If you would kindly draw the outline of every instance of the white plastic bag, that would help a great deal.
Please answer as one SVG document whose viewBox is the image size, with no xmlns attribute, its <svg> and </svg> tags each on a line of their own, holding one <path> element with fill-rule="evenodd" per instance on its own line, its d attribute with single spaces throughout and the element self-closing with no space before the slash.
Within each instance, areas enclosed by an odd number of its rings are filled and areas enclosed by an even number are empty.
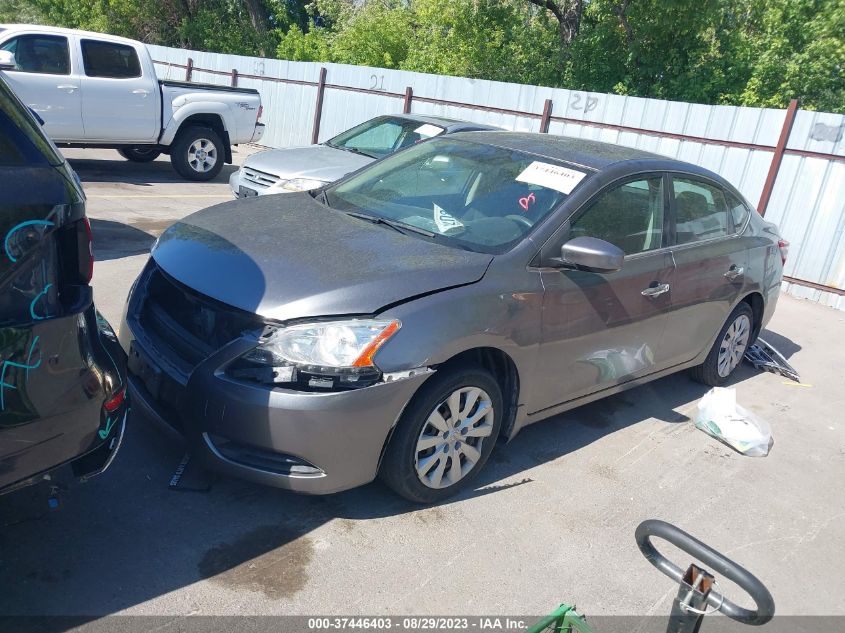
<svg viewBox="0 0 845 633">
<path fill-rule="evenodd" d="M 737 404 L 735 389 L 715 387 L 705 394 L 699 403 L 695 426 L 743 454 L 750 456 L 767 456 L 773 444 L 773 439 L 769 423 Z"/>
</svg>

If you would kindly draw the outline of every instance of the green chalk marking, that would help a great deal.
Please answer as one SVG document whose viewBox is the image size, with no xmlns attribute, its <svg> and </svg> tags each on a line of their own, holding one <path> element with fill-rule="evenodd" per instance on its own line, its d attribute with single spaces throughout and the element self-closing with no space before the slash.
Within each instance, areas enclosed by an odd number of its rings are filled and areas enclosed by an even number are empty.
<svg viewBox="0 0 845 633">
<path fill-rule="evenodd" d="M 99 435 L 101 439 L 105 439 L 109 434 L 114 425 L 117 420 L 117 417 L 113 420 L 110 416 L 108 419 L 107 417 L 106 427 L 98 431 L 98 435 Z"/>
</svg>

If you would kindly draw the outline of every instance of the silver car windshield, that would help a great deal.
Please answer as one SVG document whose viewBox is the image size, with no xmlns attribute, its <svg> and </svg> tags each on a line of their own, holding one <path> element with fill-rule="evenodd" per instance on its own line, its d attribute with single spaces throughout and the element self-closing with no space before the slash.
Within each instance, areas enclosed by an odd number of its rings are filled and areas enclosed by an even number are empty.
<svg viewBox="0 0 845 633">
<path fill-rule="evenodd" d="M 332 208 L 369 216 L 422 230 L 435 239 L 481 252 L 502 253 L 517 244 L 544 218 L 556 208 L 586 176 L 587 172 L 546 158 L 513 150 L 460 139 L 442 138 L 418 145 L 382 161 L 325 191 L 325 200 Z"/>
<path fill-rule="evenodd" d="M 376 158 L 381 158 L 406 147 L 441 134 L 446 130 L 442 126 L 396 117 L 378 117 L 350 129 L 327 141 L 326 145 L 340 149 L 344 149 Z"/>
</svg>

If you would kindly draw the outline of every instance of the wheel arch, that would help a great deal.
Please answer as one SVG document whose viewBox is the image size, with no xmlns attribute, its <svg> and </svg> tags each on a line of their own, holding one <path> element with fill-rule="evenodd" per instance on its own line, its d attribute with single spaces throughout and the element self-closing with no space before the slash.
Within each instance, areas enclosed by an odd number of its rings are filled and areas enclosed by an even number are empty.
<svg viewBox="0 0 845 633">
<path fill-rule="evenodd" d="M 744 296 L 739 303 L 747 303 L 752 309 L 753 320 L 752 335 L 749 344 L 749 346 L 755 342 L 762 328 L 763 317 L 765 306 L 765 302 L 761 293 L 755 291 Z"/>
<path fill-rule="evenodd" d="M 446 360 L 430 366 L 437 371 L 446 371 L 463 366 L 471 365 L 480 366 L 492 374 L 502 390 L 503 403 L 506 412 L 500 432 L 499 438 L 509 439 L 514 427 L 519 400 L 520 380 L 519 374 L 516 364 L 509 354 L 498 348 L 485 346 L 472 348 L 456 353 Z M 385 454 L 401 417 L 401 414 L 386 436 L 380 453 L 377 471 L 381 469 Z M 410 398 L 403 409 L 403 413 L 418 394 L 420 390 L 426 383 L 424 382 Z"/>
<path fill-rule="evenodd" d="M 516 364 L 509 354 L 498 348 L 486 346 L 468 349 L 454 355 L 445 361 L 435 366 L 439 371 L 448 370 L 452 368 L 470 364 L 480 366 L 491 373 L 501 388 L 505 413 L 500 433 L 500 437 L 508 438 L 513 429 L 519 402 L 520 384 L 520 375 Z"/>
<path fill-rule="evenodd" d="M 182 132 L 192 127 L 206 127 L 212 129 L 219 134 L 224 143 L 224 163 L 229 164 L 233 163 L 230 137 L 225 125 L 224 119 L 220 114 L 205 112 L 190 115 L 180 122 L 178 127 L 173 137 L 174 140 Z"/>
</svg>

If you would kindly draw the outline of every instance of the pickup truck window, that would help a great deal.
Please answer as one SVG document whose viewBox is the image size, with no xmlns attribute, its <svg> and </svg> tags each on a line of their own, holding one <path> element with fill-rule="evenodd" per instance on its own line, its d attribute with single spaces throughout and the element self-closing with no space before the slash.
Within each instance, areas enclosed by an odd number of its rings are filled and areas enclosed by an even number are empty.
<svg viewBox="0 0 845 633">
<path fill-rule="evenodd" d="M 12 52 L 15 56 L 16 66 L 15 70 L 23 72 L 59 75 L 68 75 L 70 71 L 70 59 L 67 39 L 61 36 L 28 34 L 16 37 L 2 44 L 0 49 Z"/>
<path fill-rule="evenodd" d="M 26 108 L 0 76 L 0 166 L 22 166 L 48 163 L 61 166 L 63 159 L 32 117 L 26 114 Z"/>
<path fill-rule="evenodd" d="M 133 47 L 116 43 L 83 39 L 81 43 L 83 62 L 86 76 L 93 77 L 116 78 L 133 78 L 141 76 L 140 62 L 137 53 Z"/>
</svg>

